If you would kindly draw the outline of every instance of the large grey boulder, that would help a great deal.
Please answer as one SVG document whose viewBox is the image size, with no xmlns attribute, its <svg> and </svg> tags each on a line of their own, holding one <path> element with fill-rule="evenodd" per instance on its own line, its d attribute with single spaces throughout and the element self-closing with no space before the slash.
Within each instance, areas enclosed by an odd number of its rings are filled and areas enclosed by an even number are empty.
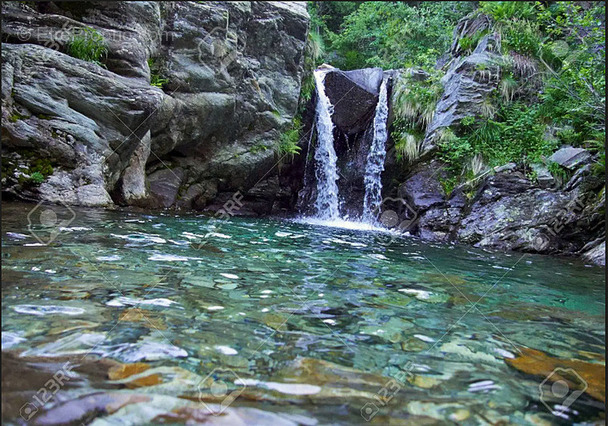
<svg viewBox="0 0 608 426">
<path fill-rule="evenodd" d="M 348 134 L 355 134 L 368 127 L 370 121 L 373 116 L 378 99 L 379 90 L 384 74 L 382 68 L 368 68 L 344 72 L 336 68 L 326 73 L 324 81 L 326 93 L 334 109 L 332 120 L 341 131 Z"/>
<path fill-rule="evenodd" d="M 583 254 L 583 259 L 587 260 L 593 263 L 601 266 L 605 266 L 606 260 L 605 241 L 602 241 L 594 247 L 590 249 Z"/>
<path fill-rule="evenodd" d="M 417 171 L 410 176 L 399 188 L 398 193 L 399 197 L 404 199 L 408 203 L 410 207 L 419 212 L 421 212 L 435 206 L 440 205 L 445 203 L 445 195 L 439 180 L 443 175 L 440 164 L 434 161 L 428 164 L 420 165 Z"/>
</svg>

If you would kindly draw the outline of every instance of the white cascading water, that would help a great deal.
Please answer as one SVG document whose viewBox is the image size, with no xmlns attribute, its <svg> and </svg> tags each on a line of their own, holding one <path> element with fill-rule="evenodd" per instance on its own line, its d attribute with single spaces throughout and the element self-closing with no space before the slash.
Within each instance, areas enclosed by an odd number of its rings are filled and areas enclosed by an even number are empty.
<svg viewBox="0 0 608 426">
<path fill-rule="evenodd" d="M 388 110 L 387 91 L 387 82 L 384 78 L 380 88 L 379 99 L 376 107 L 373 125 L 373 138 L 367 159 L 365 174 L 364 178 L 365 192 L 362 221 L 371 224 L 377 224 L 378 209 L 382 201 L 381 194 L 382 187 L 381 176 L 384 169 L 384 165 L 386 154 L 386 141 L 388 136 L 387 127 Z"/>
<path fill-rule="evenodd" d="M 325 92 L 324 81 L 327 70 L 315 70 L 314 73 L 318 96 L 316 112 L 317 145 L 314 157 L 317 164 L 315 172 L 317 181 L 317 197 L 315 203 L 316 218 L 326 220 L 334 220 L 339 219 L 338 188 L 337 184 L 338 176 L 336 164 L 337 158 L 334 147 L 333 128 L 332 116 L 333 112 L 333 107 Z"/>
</svg>

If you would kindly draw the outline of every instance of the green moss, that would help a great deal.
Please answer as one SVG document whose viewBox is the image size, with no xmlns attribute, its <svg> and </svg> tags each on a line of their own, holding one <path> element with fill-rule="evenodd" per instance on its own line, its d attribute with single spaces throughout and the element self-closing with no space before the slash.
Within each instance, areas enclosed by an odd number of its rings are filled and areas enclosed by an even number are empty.
<svg viewBox="0 0 608 426">
<path fill-rule="evenodd" d="M 34 183 L 38 184 L 42 183 L 45 179 L 45 177 L 39 172 L 35 172 L 30 175 L 30 180 Z"/>
<path fill-rule="evenodd" d="M 265 144 L 261 143 L 257 143 L 259 144 L 254 145 L 250 150 L 251 153 L 255 154 L 266 151 L 267 150 L 271 148 Z"/>
<path fill-rule="evenodd" d="M 20 120 L 28 118 L 30 117 L 27 115 L 22 114 L 17 111 L 14 112 L 14 113 L 9 116 L 9 121 L 13 123 L 18 122 L 16 121 Z"/>
<path fill-rule="evenodd" d="M 456 187 L 458 183 L 458 178 L 454 177 L 446 178 L 441 178 L 440 176 L 439 181 L 446 196 L 450 196 L 452 192 Z"/>
</svg>

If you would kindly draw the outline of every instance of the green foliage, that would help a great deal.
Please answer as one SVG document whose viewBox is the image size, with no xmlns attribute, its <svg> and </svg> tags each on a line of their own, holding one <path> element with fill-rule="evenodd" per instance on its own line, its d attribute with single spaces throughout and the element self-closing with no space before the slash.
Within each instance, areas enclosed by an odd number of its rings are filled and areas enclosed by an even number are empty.
<svg viewBox="0 0 608 426">
<path fill-rule="evenodd" d="M 261 143 L 257 143 L 259 144 L 254 145 L 250 150 L 251 153 L 255 154 L 266 151 L 270 148 L 268 145 Z"/>
<path fill-rule="evenodd" d="M 148 58 L 148 65 L 150 69 L 150 84 L 155 87 L 162 88 L 170 81 L 166 78 L 162 75 L 162 67 L 161 62 L 154 58 Z"/>
<path fill-rule="evenodd" d="M 441 186 L 444 193 L 448 198 L 457 186 L 459 181 L 457 177 L 441 177 L 437 180 L 439 180 Z"/>
<path fill-rule="evenodd" d="M 567 170 L 557 163 L 553 162 L 552 162 L 547 165 L 547 170 L 551 173 L 555 180 L 559 182 L 561 184 L 567 180 L 568 176 L 568 172 Z"/>
<path fill-rule="evenodd" d="M 43 159 L 37 158 L 39 159 L 33 159 L 29 169 L 30 173 L 39 173 L 45 178 L 53 173 L 54 170 L 51 163 L 49 159 Z"/>
<path fill-rule="evenodd" d="M 459 136 L 445 130 L 438 142 L 440 149 L 440 156 L 449 166 L 452 172 L 461 173 L 468 168 L 478 173 L 481 167 L 470 167 L 471 162 L 477 154 L 477 162 L 483 161 L 492 167 L 499 166 L 509 162 L 540 162 L 542 157 L 551 154 L 556 148 L 555 142 L 545 140 L 543 136 L 545 127 L 538 119 L 538 109 L 518 102 L 500 108 L 495 119 L 476 119 L 472 117 L 465 117 L 461 122 L 464 126 Z"/>
<path fill-rule="evenodd" d="M 418 134 L 410 129 L 405 129 L 401 126 L 398 125 L 397 130 L 393 132 L 392 136 L 395 141 L 395 148 L 397 156 L 397 159 L 401 161 L 412 162 L 418 159 L 421 153 L 421 145 L 424 135 Z"/>
<path fill-rule="evenodd" d="M 103 66 L 102 61 L 107 54 L 107 45 L 103 35 L 93 28 L 87 27 L 76 29 L 67 46 L 67 52 L 70 56 Z"/>
<path fill-rule="evenodd" d="M 439 154 L 452 174 L 445 182 L 445 189 L 450 191 L 462 180 L 471 179 L 487 166 L 497 166 L 510 162 L 539 163 L 563 144 L 586 147 L 596 155 L 595 173 L 603 174 L 605 165 L 605 2 L 522 2 L 500 1 L 493 2 L 431 2 L 319 2 L 308 2 L 315 35 L 319 36 L 326 52 L 321 59 L 343 69 L 351 69 L 376 66 L 386 69 L 422 68 L 431 74 L 425 82 L 405 76 L 393 88 L 393 109 L 395 117 L 391 134 L 399 160 L 414 161 L 420 154 L 420 145 L 443 89 L 439 83 L 443 71 L 434 69 L 438 59 L 450 47 L 454 27 L 458 20 L 478 6 L 478 12 L 489 16 L 492 24 L 490 28 L 460 39 L 459 46 L 466 54 L 473 51 L 482 37 L 489 33 L 499 33 L 503 56 L 494 64 L 500 67 L 500 80 L 496 91 L 490 94 L 480 106 L 479 115 L 464 117 L 454 128 L 440 131 L 438 140 Z M 314 79 L 304 76 L 302 98 L 308 101 L 314 92 Z M 560 129 L 554 137 L 544 135 L 547 128 Z M 481 75 L 490 71 L 483 65 L 475 68 Z M 556 174 L 562 172 L 552 165 Z"/>
<path fill-rule="evenodd" d="M 463 126 L 471 126 L 475 121 L 475 117 L 473 116 L 467 116 L 462 118 L 460 124 Z"/>
<path fill-rule="evenodd" d="M 535 13 L 534 3 L 525 1 L 481 1 L 479 4 L 480 11 L 492 17 L 496 21 L 500 22 L 515 19 L 527 19 L 533 17 Z"/>
<path fill-rule="evenodd" d="M 39 172 L 35 172 L 30 175 L 30 179 L 33 183 L 38 184 L 42 183 L 45 179 L 45 177 Z"/>
<path fill-rule="evenodd" d="M 504 101 L 509 102 L 513 100 L 516 91 L 520 83 L 514 78 L 513 74 L 509 72 L 505 72 L 502 76 L 501 80 L 499 84 L 499 90 L 502 97 Z"/>
<path fill-rule="evenodd" d="M 292 124 L 291 128 L 283 133 L 280 138 L 279 142 L 274 148 L 276 156 L 280 159 L 287 157 L 291 159 L 295 155 L 300 153 L 301 149 L 298 145 L 299 139 L 299 135 L 302 128 L 301 120 L 297 117 L 295 117 Z"/>
<path fill-rule="evenodd" d="M 436 72 L 432 73 L 429 78 L 423 81 L 414 78 L 406 73 L 399 80 L 395 86 L 393 97 L 394 101 L 394 109 L 396 116 L 406 122 L 410 123 L 423 129 L 429 124 L 432 119 L 437 101 L 440 99 L 443 89 L 439 82 L 439 74 Z"/>
<path fill-rule="evenodd" d="M 326 25 L 325 35 L 336 55 L 336 59 L 331 62 L 343 69 L 353 69 L 379 65 L 385 69 L 391 68 L 418 67 L 432 68 L 440 55 L 447 50 L 451 42 L 452 31 L 456 22 L 467 13 L 473 10 L 473 2 L 421 2 L 415 5 L 404 2 L 362 2 L 353 12 L 344 17 L 339 29 Z M 314 2 L 316 3 L 339 3 L 337 2 Z"/>
<path fill-rule="evenodd" d="M 14 111 L 9 117 L 9 121 L 12 123 L 14 123 L 20 120 L 27 118 L 29 118 L 29 116 L 23 114 L 18 111 Z"/>
</svg>

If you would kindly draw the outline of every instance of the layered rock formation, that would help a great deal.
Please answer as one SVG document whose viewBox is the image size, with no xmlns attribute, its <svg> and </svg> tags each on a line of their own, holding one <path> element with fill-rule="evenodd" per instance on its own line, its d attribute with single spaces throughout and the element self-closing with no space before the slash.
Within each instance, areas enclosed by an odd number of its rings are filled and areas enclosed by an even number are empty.
<svg viewBox="0 0 608 426">
<path fill-rule="evenodd" d="M 268 180 L 277 181 L 273 148 L 296 112 L 309 19 L 304 3 L 294 2 L 49 2 L 33 6 L 8 1 L 3 3 L 2 124 L 5 191 L 24 198 L 93 206 L 125 204 L 154 208 L 205 208 L 216 198 L 240 191 L 248 202 L 247 190 Z M 102 66 L 66 55 L 75 33 L 92 29 L 100 33 L 108 49 Z M 44 181 L 38 185 L 31 177 L 44 161 Z"/>
</svg>

